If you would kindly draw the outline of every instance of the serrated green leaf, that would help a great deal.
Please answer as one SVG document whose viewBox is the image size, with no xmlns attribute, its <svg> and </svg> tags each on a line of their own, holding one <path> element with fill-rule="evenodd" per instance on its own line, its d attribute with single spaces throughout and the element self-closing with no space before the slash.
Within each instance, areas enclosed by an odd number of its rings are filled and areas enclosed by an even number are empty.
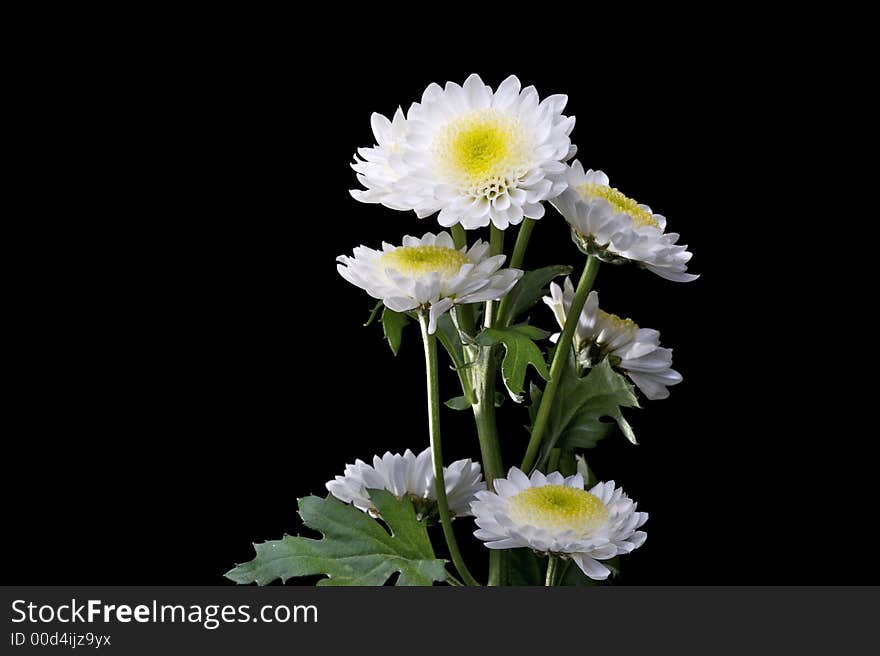
<svg viewBox="0 0 880 656">
<path fill-rule="evenodd" d="M 535 344 L 533 340 L 546 338 L 549 333 L 533 326 L 522 324 L 505 328 L 488 328 L 482 331 L 476 338 L 476 343 L 480 346 L 489 346 L 500 343 L 505 346 L 505 354 L 501 364 L 502 377 L 506 387 L 512 399 L 518 403 L 522 402 L 522 395 L 527 369 L 530 364 L 544 380 L 549 379 L 549 370 L 540 348 Z"/>
<path fill-rule="evenodd" d="M 324 498 L 310 496 L 299 501 L 299 512 L 305 525 L 323 534 L 320 540 L 288 535 L 279 540 L 255 544 L 256 557 L 251 561 L 238 565 L 224 576 L 236 582 L 265 585 L 279 578 L 284 582 L 293 577 L 327 574 L 328 578 L 321 579 L 317 585 L 364 586 L 381 586 L 396 572 L 400 573 L 395 585 L 406 586 L 430 586 L 433 582 L 446 580 L 445 561 L 436 559 L 424 523 L 418 521 L 411 502 L 407 499 L 398 500 L 386 490 L 369 490 L 370 498 L 392 533 L 387 532 L 380 522 L 350 505 L 344 504 L 331 496 Z"/>
<path fill-rule="evenodd" d="M 531 271 L 527 271 L 509 293 L 506 304 L 509 309 L 504 317 L 499 317 L 499 322 L 502 326 L 514 320 L 529 309 L 543 296 L 547 294 L 546 288 L 550 281 L 557 277 L 570 274 L 573 268 L 566 265 L 554 265 Z"/>
<path fill-rule="evenodd" d="M 458 396 L 450 399 L 444 402 L 444 404 L 451 409 L 460 411 L 465 410 L 471 408 L 471 403 L 466 397 L 462 396 Z"/>
<path fill-rule="evenodd" d="M 607 360 L 592 368 L 587 376 L 581 378 L 572 353 L 564 369 L 547 425 L 541 453 L 545 455 L 555 446 L 564 450 L 590 448 L 613 431 L 615 423 L 633 444 L 637 443 L 633 429 L 621 413 L 620 407 L 640 407 L 632 385 L 622 376 L 614 371 Z M 534 419 L 537 403 L 533 403 L 531 410 Z M 604 416 L 612 419 L 614 423 L 601 421 Z"/>
<path fill-rule="evenodd" d="M 382 316 L 383 333 L 388 342 L 393 354 L 396 356 L 399 350 L 402 340 L 402 329 L 409 323 L 409 319 L 406 314 L 393 311 L 386 307 L 383 311 Z"/>
</svg>

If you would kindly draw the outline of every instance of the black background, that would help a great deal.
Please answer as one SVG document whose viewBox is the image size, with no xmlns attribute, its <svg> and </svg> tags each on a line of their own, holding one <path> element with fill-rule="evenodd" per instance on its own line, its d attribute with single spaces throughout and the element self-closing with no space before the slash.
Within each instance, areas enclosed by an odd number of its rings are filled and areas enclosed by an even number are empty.
<svg viewBox="0 0 880 656">
<path fill-rule="evenodd" d="M 222 573 L 253 554 L 249 543 L 299 531 L 295 499 L 315 492 L 357 457 L 426 446 L 422 352 L 412 325 L 396 359 L 381 340 L 381 326 L 362 327 L 373 301 L 336 275 L 334 258 L 361 243 L 371 245 L 437 229 L 436 220 L 357 203 L 347 193 L 356 180 L 348 165 L 355 148 L 372 144 L 369 114 L 409 107 L 429 82 L 458 81 L 475 71 L 494 87 L 511 72 L 546 95 L 566 92 L 581 162 L 609 173 L 614 185 L 663 213 L 694 253 L 695 283 L 676 284 L 632 267 L 602 267 L 596 284 L 605 308 L 660 330 L 684 378 L 669 398 L 626 413 L 642 442 L 637 448 L 615 434 L 589 455 L 598 477 L 617 480 L 650 514 L 647 544 L 624 561 L 624 584 L 877 583 L 876 567 L 855 542 L 870 520 L 849 473 L 862 456 L 856 437 L 821 423 L 830 409 L 827 390 L 841 385 L 815 357 L 823 345 L 803 341 L 827 316 L 802 286 L 814 256 L 790 234 L 798 214 L 786 191 L 793 152 L 786 143 L 788 64 L 729 55 L 726 44 L 707 39 L 668 51 L 656 45 L 629 58 L 591 44 L 584 52 L 473 53 L 460 63 L 401 44 L 379 54 L 353 46 L 328 53 L 257 39 L 184 47 L 146 41 L 139 52 L 124 47 L 125 35 L 108 44 L 79 43 L 74 56 L 44 62 L 46 103 L 33 103 L 40 129 L 29 132 L 36 145 L 20 171 L 51 183 L 35 185 L 21 249 L 29 261 L 13 275 L 13 293 L 21 298 L 12 353 L 19 361 L 8 400 L 14 413 L 5 459 L 7 560 L 5 584 L 224 584 Z M 550 210 L 536 227 L 525 266 L 581 262 L 561 218 Z M 468 413 L 443 412 L 448 459 L 479 455 Z M 525 411 L 507 402 L 501 412 L 505 464 L 518 462 L 526 442 Z M 537 324 L 552 328 L 550 313 L 540 306 L 532 314 Z M 443 378 L 443 395 L 457 395 L 451 372 Z M 476 546 L 465 549 L 478 573 L 481 552 Z M 465 519 L 455 527 L 465 542 L 472 525 Z"/>
</svg>

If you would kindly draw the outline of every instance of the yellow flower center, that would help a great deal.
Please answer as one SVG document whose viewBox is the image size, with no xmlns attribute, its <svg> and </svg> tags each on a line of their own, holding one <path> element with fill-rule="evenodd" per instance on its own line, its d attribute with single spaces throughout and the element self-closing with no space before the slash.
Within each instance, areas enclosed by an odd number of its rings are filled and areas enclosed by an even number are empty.
<svg viewBox="0 0 880 656">
<path fill-rule="evenodd" d="M 618 332 L 636 331 L 640 328 L 635 322 L 630 319 L 625 319 L 618 316 L 599 309 L 598 314 L 599 320 L 604 323 L 609 324 Z"/>
<path fill-rule="evenodd" d="M 637 201 L 628 197 L 618 190 L 605 185 L 598 185 L 587 183 L 578 186 L 579 193 L 585 198 L 601 198 L 607 201 L 617 212 L 621 212 L 630 216 L 635 226 L 640 227 L 651 226 L 659 229 L 659 225 L 651 213 L 639 205 Z"/>
<path fill-rule="evenodd" d="M 527 171 L 529 162 L 527 157 L 528 145 L 523 131 L 517 120 L 494 109 L 472 111 L 453 120 L 436 136 L 433 146 L 440 173 L 449 183 L 459 187 L 462 192 L 475 197 L 493 198 L 502 193 Z"/>
<path fill-rule="evenodd" d="M 392 268 L 409 275 L 420 275 L 432 272 L 437 272 L 445 276 L 455 275 L 468 260 L 465 254 L 455 249 L 438 246 L 413 246 L 409 247 L 400 247 L 383 255 L 382 262 L 385 267 Z"/>
<path fill-rule="evenodd" d="M 603 502 L 595 496 L 584 490 L 560 485 L 547 485 L 522 491 L 509 499 L 508 513 L 515 522 L 529 525 L 555 533 L 574 531 L 577 536 L 585 536 L 602 527 L 608 519 L 609 513 Z"/>
</svg>

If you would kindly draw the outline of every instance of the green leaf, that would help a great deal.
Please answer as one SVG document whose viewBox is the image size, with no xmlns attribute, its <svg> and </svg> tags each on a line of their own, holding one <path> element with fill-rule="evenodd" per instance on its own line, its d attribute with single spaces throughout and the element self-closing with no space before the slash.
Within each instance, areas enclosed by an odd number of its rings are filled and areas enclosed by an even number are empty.
<svg viewBox="0 0 880 656">
<path fill-rule="evenodd" d="M 224 576 L 238 583 L 255 583 L 265 585 L 279 578 L 284 582 L 293 577 L 327 574 L 328 578 L 321 579 L 317 585 L 362 586 L 382 586 L 395 572 L 399 572 L 396 586 L 430 586 L 433 582 L 446 580 L 445 561 L 436 559 L 424 523 L 418 521 L 411 502 L 406 499 L 398 500 L 386 490 L 369 490 L 371 500 L 390 530 L 390 534 L 383 528 L 382 524 L 365 513 L 330 496 L 326 498 L 311 496 L 299 500 L 299 512 L 305 525 L 323 534 L 320 540 L 288 535 L 279 540 L 255 544 L 256 557 L 251 561 L 238 565 Z"/>
<path fill-rule="evenodd" d="M 573 450 L 569 449 L 561 449 L 558 464 L 558 471 L 564 476 L 572 476 L 578 472 L 576 456 Z"/>
<path fill-rule="evenodd" d="M 437 335 L 438 339 L 447 350 L 452 360 L 457 363 L 464 362 L 464 357 L 462 341 L 459 332 L 454 323 L 449 313 L 444 313 L 437 322 Z"/>
<path fill-rule="evenodd" d="M 383 333 L 388 342 L 393 354 L 396 356 L 399 350 L 402 339 L 402 329 L 410 322 L 406 314 L 396 312 L 391 310 L 386 307 L 383 311 L 382 316 Z"/>
<path fill-rule="evenodd" d="M 445 401 L 445 405 L 451 409 L 460 411 L 469 409 L 472 405 L 470 401 L 464 396 L 458 396 Z"/>
<path fill-rule="evenodd" d="M 508 549 L 508 580 L 511 586 L 541 586 L 545 584 L 547 558 L 539 556 L 532 550 L 528 548 Z"/>
<path fill-rule="evenodd" d="M 509 293 L 507 304 L 509 310 L 504 317 L 499 317 L 499 323 L 502 325 L 515 319 L 529 309 L 543 296 L 547 294 L 546 288 L 550 281 L 557 277 L 570 274 L 573 268 L 566 265 L 554 265 L 531 271 L 526 272 Z"/>
<path fill-rule="evenodd" d="M 535 344 L 533 340 L 546 338 L 550 333 L 529 325 L 521 324 L 505 328 L 488 328 L 482 331 L 476 338 L 476 343 L 481 346 L 489 346 L 499 343 L 503 344 L 505 348 L 505 353 L 501 368 L 503 380 L 512 399 L 518 403 L 522 403 L 522 395 L 527 368 L 530 364 L 545 380 L 549 379 L 549 371 L 543 355 L 539 347 Z"/>
<path fill-rule="evenodd" d="M 529 389 L 529 396 L 531 403 L 528 409 L 529 418 L 532 425 L 534 425 L 544 391 L 532 382 L 530 382 Z"/>
<path fill-rule="evenodd" d="M 576 471 L 583 476 L 585 490 L 590 488 L 598 483 L 598 479 L 589 467 L 584 456 L 582 455 L 575 455 L 576 467 Z"/>
<path fill-rule="evenodd" d="M 637 443 L 633 430 L 621 413 L 620 407 L 640 407 L 631 384 L 622 376 L 614 371 L 607 360 L 592 368 L 587 376 L 581 378 L 572 353 L 564 369 L 549 417 L 542 448 L 544 455 L 556 446 L 564 450 L 591 448 L 600 440 L 611 433 L 615 424 L 633 444 Z M 538 401 L 534 401 L 530 410 L 533 422 L 541 396 L 538 393 Z M 603 416 L 612 419 L 614 423 L 602 421 Z M 535 400 L 535 390 L 531 397 Z"/>
</svg>

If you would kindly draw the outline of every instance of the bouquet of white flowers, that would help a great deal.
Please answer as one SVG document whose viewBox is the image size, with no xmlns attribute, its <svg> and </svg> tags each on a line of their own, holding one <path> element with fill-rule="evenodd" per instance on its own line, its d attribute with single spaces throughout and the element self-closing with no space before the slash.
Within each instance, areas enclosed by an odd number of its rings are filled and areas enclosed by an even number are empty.
<svg viewBox="0 0 880 656">
<path fill-rule="evenodd" d="M 396 354 L 405 324 L 414 320 L 422 329 L 427 387 L 427 450 L 357 460 L 327 484 L 328 496 L 299 499 L 299 511 L 305 525 L 322 533 L 323 539 L 290 536 L 256 545 L 256 557 L 226 574 L 233 582 L 262 584 L 299 576 L 324 575 L 318 585 L 383 585 L 397 572 L 396 585 L 480 585 L 465 563 L 452 528 L 453 518 L 474 516 L 475 535 L 489 550 L 488 586 L 542 581 L 549 585 L 606 578 L 617 566 L 617 558 L 644 544 L 646 515 L 613 481 L 595 482 L 583 453 L 616 429 L 635 444 L 635 434 L 620 408 L 639 408 L 635 387 L 648 399 L 663 399 L 682 378 L 672 367 L 672 349 L 660 347 L 659 332 L 601 310 L 594 283 L 600 263 L 637 265 L 671 281 L 686 282 L 698 277 L 686 271 L 691 254 L 666 227 L 666 218 L 613 187 L 606 173 L 582 168 L 570 137 L 576 118 L 562 114 L 568 97 L 556 94 L 541 100 L 536 90 L 511 75 L 495 91 L 474 74 L 462 84 L 430 85 L 406 113 L 399 109 L 391 120 L 377 113 L 371 119 L 376 145 L 358 150 L 352 165 L 363 188 L 350 191 L 356 200 L 414 213 L 421 219 L 433 216 L 446 231 L 428 232 L 374 249 L 363 245 L 338 258 L 338 273 L 378 301 L 370 320 L 380 315 L 385 337 Z M 459 378 L 461 393 L 444 403 L 452 409 L 473 411 L 481 461 L 461 460 L 443 466 L 438 341 Z M 583 265 L 576 283 L 567 276 L 574 270 L 566 264 L 522 271 L 529 240 L 548 203 L 568 222 Z M 514 403 L 528 405 L 531 435 L 519 466 L 503 470 L 496 419 L 500 383 Z M 545 331 L 531 323 L 529 313 L 540 299 L 551 309 L 560 332 Z M 452 567 L 436 555 L 426 526 L 439 522 Z M 505 252 L 506 230 L 518 230 L 510 257 Z M 488 228 L 488 242 L 473 234 Z"/>
</svg>

